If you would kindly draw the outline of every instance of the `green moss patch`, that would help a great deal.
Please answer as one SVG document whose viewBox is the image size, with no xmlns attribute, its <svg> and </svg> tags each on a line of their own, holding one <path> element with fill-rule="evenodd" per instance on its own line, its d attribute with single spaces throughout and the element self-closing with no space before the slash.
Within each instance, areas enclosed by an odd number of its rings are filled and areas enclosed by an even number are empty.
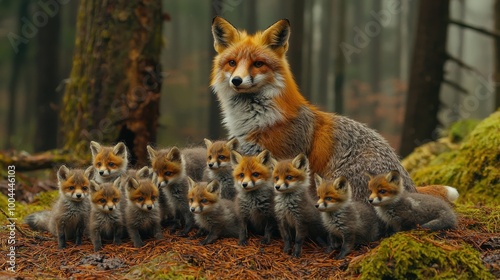
<svg viewBox="0 0 500 280">
<path fill-rule="evenodd" d="M 50 191 L 48 192 L 42 192 L 38 194 L 35 198 L 35 202 L 31 204 L 27 205 L 16 201 L 15 203 L 15 207 L 13 210 L 15 217 L 22 221 L 26 215 L 39 211 L 46 210 L 50 209 L 51 206 L 57 198 L 60 192 L 56 191 Z M 0 193 L 0 208 L 7 212 L 8 208 L 8 198 L 4 195 Z"/>
<path fill-rule="evenodd" d="M 180 259 L 173 253 L 168 253 L 159 256 L 146 263 L 133 267 L 124 275 L 124 278 L 129 279 L 180 279 L 184 280 L 197 279 L 204 279 L 200 273 L 200 268 L 187 265 L 182 265 Z"/>
</svg>

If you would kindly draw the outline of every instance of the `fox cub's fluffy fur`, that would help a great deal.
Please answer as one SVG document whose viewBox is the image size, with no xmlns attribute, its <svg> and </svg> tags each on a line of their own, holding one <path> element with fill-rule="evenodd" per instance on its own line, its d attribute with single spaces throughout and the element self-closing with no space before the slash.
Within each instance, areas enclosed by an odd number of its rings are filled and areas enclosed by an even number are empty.
<svg viewBox="0 0 500 280">
<path fill-rule="evenodd" d="M 278 159 L 294 158 L 299 152 L 307 155 L 313 173 L 318 173 L 326 178 L 346 177 L 352 185 L 354 198 L 365 201 L 369 193 L 366 187 L 368 180 L 362 173 L 366 171 L 378 174 L 394 170 L 400 171 L 404 187 L 409 191 L 415 192 L 414 184 L 402 166 L 395 152 L 381 135 L 364 125 L 348 118 L 330 113 L 322 112 L 305 100 L 298 90 L 286 58 L 291 27 L 289 21 L 285 19 L 278 21 L 265 30 L 252 35 L 237 29 L 227 21 L 220 17 L 215 17 L 212 24 L 212 31 L 214 39 L 214 47 L 217 53 L 213 65 L 211 79 L 211 86 L 219 101 L 223 117 L 223 122 L 232 137 L 236 137 L 240 144 L 240 153 L 255 155 L 266 148 Z"/>
<path fill-rule="evenodd" d="M 62 164 L 57 173 L 59 189 L 59 198 L 50 211 L 42 211 L 27 216 L 25 221 L 33 230 L 44 230 L 50 232 L 57 237 L 59 249 L 66 247 L 66 240 L 70 239 L 74 239 L 76 244 L 80 245 L 82 241 L 82 237 L 87 226 L 90 212 L 90 202 L 88 198 L 89 192 L 89 177 L 93 176 L 93 171 L 90 167 L 86 170 L 74 169 L 71 170 Z"/>
<path fill-rule="evenodd" d="M 377 217 L 373 208 L 365 203 L 352 200 L 352 193 L 350 184 L 345 177 L 340 177 L 334 180 L 325 180 L 320 176 L 316 174 L 315 179 L 316 186 L 319 199 L 316 206 L 321 212 L 321 216 L 323 224 L 329 233 L 328 241 L 329 245 L 327 251 L 331 251 L 340 246 L 340 251 L 336 258 L 343 258 L 353 249 L 356 244 L 372 242 L 378 239 L 380 235 L 381 223 Z"/>
<path fill-rule="evenodd" d="M 233 150 L 237 150 L 239 146 L 238 140 L 234 138 L 228 141 L 217 141 L 213 142 L 208 139 L 204 139 L 207 149 L 207 167 L 206 171 L 208 181 L 213 180 L 217 180 L 221 187 L 221 197 L 227 199 L 233 200 L 236 195 L 236 191 L 234 187 L 234 181 L 232 173 L 232 168 L 230 158 L 230 152 Z"/>
<path fill-rule="evenodd" d="M 284 241 L 284 252 L 289 253 L 296 257 L 300 257 L 303 242 L 307 236 L 319 243 L 324 244 L 327 234 L 309 191 L 310 187 L 309 163 L 307 158 L 304 154 L 300 154 L 292 160 L 284 160 L 276 163 L 273 170 L 274 186 L 276 192 L 275 199 L 275 211 L 281 235 Z M 295 246 L 292 254 L 291 250 L 291 244 L 294 239 Z"/>
<path fill-rule="evenodd" d="M 197 183 L 188 177 L 189 189 L 188 199 L 189 197 L 190 210 L 194 215 L 196 223 L 200 228 L 196 236 L 200 236 L 206 233 L 208 234 L 206 238 L 199 243 L 203 245 L 211 243 L 221 237 L 238 237 L 239 230 L 238 229 L 239 221 L 234 202 L 230 200 L 221 197 L 221 185 L 215 180 L 208 183 L 203 182 Z"/>
<path fill-rule="evenodd" d="M 402 177 L 398 171 L 392 171 L 386 174 L 382 174 L 371 178 L 369 182 L 369 188 L 371 192 L 369 199 L 370 203 L 374 206 L 377 214 L 387 225 L 391 233 L 415 228 L 419 225 L 423 228 L 427 228 L 434 231 L 444 229 L 455 228 L 457 225 L 457 219 L 455 214 L 450 205 L 443 200 L 434 196 L 430 195 L 415 193 L 410 193 L 404 190 Z"/>
<path fill-rule="evenodd" d="M 243 156 L 234 149 L 231 153 L 231 161 L 234 169 L 233 174 L 237 191 L 236 203 L 240 218 L 239 245 L 246 245 L 248 237 L 248 229 L 252 230 L 259 234 L 264 234 L 264 238 L 260 241 L 264 244 L 268 244 L 272 236 L 277 230 L 276 226 L 277 224 L 274 212 L 274 197 L 271 166 L 272 166 L 271 154 L 266 149 L 256 156 Z"/>
</svg>

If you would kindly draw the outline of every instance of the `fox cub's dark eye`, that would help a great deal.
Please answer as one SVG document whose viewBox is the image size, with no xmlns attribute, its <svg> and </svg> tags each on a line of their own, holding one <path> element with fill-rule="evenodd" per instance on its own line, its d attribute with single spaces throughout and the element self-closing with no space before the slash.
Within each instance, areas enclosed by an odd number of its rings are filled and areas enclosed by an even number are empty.
<svg viewBox="0 0 500 280">
<path fill-rule="evenodd" d="M 151 200 L 155 200 L 156 198 L 156 196 L 151 196 Z"/>
<path fill-rule="evenodd" d="M 236 61 L 235 60 L 231 60 L 228 62 L 229 66 L 234 67 L 236 66 Z"/>
<path fill-rule="evenodd" d="M 209 201 L 206 199 L 202 199 L 200 202 L 204 204 L 205 204 Z"/>
<path fill-rule="evenodd" d="M 98 202 L 102 203 L 106 203 L 106 200 L 103 198 L 102 198 L 98 200 L 100 201 Z"/>
<path fill-rule="evenodd" d="M 208 157 L 208 160 L 211 160 L 212 158 L 212 156 L 210 154 Z"/>
<path fill-rule="evenodd" d="M 325 200 L 328 201 L 332 201 L 332 197 L 325 197 Z"/>
<path fill-rule="evenodd" d="M 102 163 L 100 162 L 99 161 L 96 165 L 98 166 L 96 167 L 101 167 Z"/>
<path fill-rule="evenodd" d="M 289 175 L 287 175 L 285 179 L 288 180 L 292 180 L 293 178 L 293 176 Z"/>
<path fill-rule="evenodd" d="M 68 189 L 72 191 L 73 190 L 75 190 L 75 187 L 73 186 L 69 186 Z"/>
<path fill-rule="evenodd" d="M 278 181 L 279 179 L 279 177 L 277 175 L 274 179 L 276 180 L 274 181 Z"/>
<path fill-rule="evenodd" d="M 139 197 L 137 200 L 140 202 L 144 201 L 144 198 L 143 197 Z"/>
<path fill-rule="evenodd" d="M 110 167 L 114 167 L 115 165 L 115 163 L 111 162 L 109 162 L 108 165 Z"/>
<path fill-rule="evenodd" d="M 260 174 L 256 172 L 255 172 L 251 174 L 253 175 L 251 176 L 255 177 L 259 177 Z"/>
<path fill-rule="evenodd" d="M 265 64 L 261 61 L 256 61 L 253 63 L 254 67 L 259 68 L 263 66 Z"/>
<path fill-rule="evenodd" d="M 227 159 L 226 158 L 224 155 L 220 155 L 219 154 L 218 159 L 223 160 Z"/>
<path fill-rule="evenodd" d="M 113 203 L 117 203 L 118 202 L 118 198 L 113 198 L 113 201 L 112 199 Z"/>
<path fill-rule="evenodd" d="M 166 176 L 171 176 L 172 174 L 172 172 L 168 171 L 167 171 L 163 174 Z"/>
<path fill-rule="evenodd" d="M 244 176 L 244 173 L 240 173 L 239 176 L 241 178 L 245 177 Z"/>
<path fill-rule="evenodd" d="M 84 186 L 82 187 L 82 191 L 87 191 L 88 189 L 88 187 Z"/>
<path fill-rule="evenodd" d="M 384 194 L 388 191 L 384 190 L 379 190 L 380 195 L 381 194 Z"/>
</svg>

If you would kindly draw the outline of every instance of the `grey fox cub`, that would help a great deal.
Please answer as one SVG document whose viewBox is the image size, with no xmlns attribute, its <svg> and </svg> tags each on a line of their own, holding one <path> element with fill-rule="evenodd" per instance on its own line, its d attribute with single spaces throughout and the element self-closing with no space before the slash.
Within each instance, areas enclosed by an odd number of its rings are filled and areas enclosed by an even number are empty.
<svg viewBox="0 0 500 280">
<path fill-rule="evenodd" d="M 221 197 L 230 200 L 234 200 L 236 193 L 232 171 L 233 171 L 230 159 L 230 152 L 233 150 L 237 150 L 239 146 L 238 140 L 234 138 L 228 141 L 217 141 L 213 142 L 208 139 L 204 139 L 207 149 L 207 167 L 206 171 L 208 179 L 207 181 L 216 180 L 218 181 L 221 187 Z"/>
</svg>

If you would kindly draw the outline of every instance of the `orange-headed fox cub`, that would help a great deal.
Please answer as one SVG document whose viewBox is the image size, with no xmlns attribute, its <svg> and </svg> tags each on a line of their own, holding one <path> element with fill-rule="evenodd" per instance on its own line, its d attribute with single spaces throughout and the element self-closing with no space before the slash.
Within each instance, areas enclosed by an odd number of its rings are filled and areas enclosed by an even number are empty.
<svg viewBox="0 0 500 280">
<path fill-rule="evenodd" d="M 440 198 L 448 202 L 448 203 L 452 203 L 456 201 L 458 199 L 459 195 L 459 194 L 456 188 L 450 186 L 438 185 L 429 185 L 425 186 L 417 186 L 416 189 L 418 193 L 432 195 Z"/>
<path fill-rule="evenodd" d="M 300 154 L 292 160 L 283 160 L 276 163 L 273 170 L 274 186 L 276 193 L 274 201 L 275 203 L 275 211 L 280 233 L 284 241 L 284 252 L 290 254 L 291 252 L 294 257 L 300 257 L 303 243 L 307 236 L 321 244 L 325 243 L 327 234 L 309 191 L 310 187 L 309 163 L 307 158 L 304 154 Z M 293 254 L 291 251 L 291 244 L 294 239 L 295 243 Z"/>
<path fill-rule="evenodd" d="M 160 241 L 162 235 L 160 221 L 160 214 L 157 201 L 159 194 L 159 190 L 150 179 L 142 179 L 138 180 L 130 177 L 125 186 L 128 199 L 127 206 L 125 212 L 125 223 L 128 234 L 136 248 L 144 246 L 143 238 L 153 237 Z"/>
<path fill-rule="evenodd" d="M 329 252 L 340 247 L 340 251 L 336 257 L 338 259 L 344 258 L 354 247 L 357 244 L 367 243 L 375 241 L 380 237 L 380 231 L 382 227 L 382 223 L 378 218 L 372 206 L 353 200 L 351 186 L 345 177 L 340 177 L 334 180 L 325 180 L 320 176 L 315 173 L 315 182 L 319 199 L 316 206 L 321 212 L 321 216 L 323 224 L 329 233 L 327 251 Z"/>
<path fill-rule="evenodd" d="M 441 199 L 435 196 L 417 193 L 410 193 L 404 190 L 402 179 L 398 171 L 392 171 L 386 174 L 382 174 L 372 177 L 369 182 L 369 188 L 371 192 L 369 199 L 370 203 L 374 206 L 377 214 L 386 224 L 389 228 L 389 233 L 413 229 L 419 226 L 435 231 L 444 229 L 455 228 L 457 225 L 457 218 L 450 205 Z"/>
<path fill-rule="evenodd" d="M 209 244 L 222 237 L 238 237 L 239 231 L 239 221 L 234 201 L 229 200 L 221 197 L 221 187 L 218 181 L 215 180 L 208 183 L 202 182 L 197 183 L 188 177 L 189 189 L 188 197 L 189 199 L 190 210 L 194 215 L 195 221 L 199 228 L 199 232 L 194 236 L 199 237 L 207 232 L 207 237 L 199 244 L 204 245 Z"/>
<path fill-rule="evenodd" d="M 166 223 L 166 215 L 171 214 L 174 218 L 174 225 L 171 230 L 173 232 L 183 225 L 183 229 L 179 234 L 186 237 L 194 225 L 194 219 L 193 215 L 189 210 L 189 206 L 187 197 L 189 185 L 186 177 L 197 178 L 194 180 L 201 180 L 206 164 L 206 150 L 202 148 L 192 148 L 181 150 L 176 147 L 156 151 L 150 146 L 147 147 L 151 162 L 154 173 L 155 171 L 154 180 L 160 191 L 160 195 L 164 197 L 159 201 L 165 204 L 160 205 L 162 217 L 162 223 Z"/>
<path fill-rule="evenodd" d="M 236 203 L 240 218 L 239 245 L 247 245 L 248 235 L 248 229 L 259 234 L 265 234 L 260 243 L 269 244 L 271 237 L 277 230 L 276 226 L 277 224 L 274 212 L 274 196 L 272 174 L 271 168 L 273 163 L 269 151 L 265 150 L 260 153 L 256 156 L 243 156 L 234 149 L 231 153 L 231 160 L 233 168 L 233 174 L 237 191 Z"/>
<path fill-rule="evenodd" d="M 90 203 L 88 198 L 89 192 L 89 177 L 93 176 L 93 169 L 90 167 L 85 170 L 75 169 L 70 170 L 62 164 L 57 173 L 59 189 L 59 198 L 50 211 L 43 211 L 31 214 L 26 217 L 25 221 L 33 230 L 44 230 L 50 232 L 58 238 L 58 249 L 66 248 L 66 240 L 71 239 L 75 240 L 76 245 L 81 245 L 83 235 L 88 223 L 90 208 Z"/>
<path fill-rule="evenodd" d="M 102 146 L 98 143 L 91 140 L 90 147 L 92 155 L 92 162 L 95 169 L 95 174 L 93 179 L 98 183 L 103 183 L 105 182 L 112 183 L 119 177 L 126 172 L 128 164 L 128 152 L 126 147 L 123 142 L 117 143 L 114 147 L 108 146 Z"/>
<path fill-rule="evenodd" d="M 232 168 L 230 158 L 230 152 L 233 150 L 237 150 L 239 146 L 238 140 L 234 138 L 228 141 L 217 141 L 213 142 L 208 139 L 204 139 L 207 149 L 207 169 L 208 180 L 217 180 L 221 186 L 221 197 L 227 199 L 233 200 L 236 195 L 236 191 L 234 187 L 234 180 L 232 174 Z"/>
<path fill-rule="evenodd" d="M 265 30 L 251 35 L 242 30 L 238 30 L 227 21 L 220 17 L 214 17 L 212 24 L 212 32 L 214 39 L 214 45 L 217 55 L 214 60 L 211 76 L 211 86 L 219 101 L 224 123 L 231 137 L 236 137 L 240 144 L 239 151 L 244 154 L 255 155 L 265 149 L 269 150 L 278 160 L 292 158 L 299 153 L 306 154 L 310 163 L 311 171 L 327 178 L 337 178 L 343 175 L 348 179 L 353 189 L 354 200 L 365 200 L 369 193 L 366 187 L 368 179 L 363 175 L 363 171 L 379 174 L 393 170 L 400 171 L 404 186 L 408 191 L 415 192 L 415 187 L 410 177 L 401 164 L 395 152 L 381 135 L 364 125 L 349 118 L 330 113 L 322 112 L 308 102 L 301 94 L 291 72 L 286 56 L 291 27 L 288 20 L 284 19 L 278 21 Z"/>
<path fill-rule="evenodd" d="M 91 205 L 89 227 L 90 238 L 94 247 L 94 251 L 99 251 L 102 247 L 102 239 L 108 240 L 112 239 L 114 244 L 118 245 L 121 244 L 121 239 L 123 235 L 124 225 L 124 219 L 121 204 L 123 204 L 121 193 L 119 189 L 119 185 L 120 179 L 116 179 L 114 183 L 103 183 L 99 184 L 92 180 L 90 183 L 90 197 Z"/>
</svg>

